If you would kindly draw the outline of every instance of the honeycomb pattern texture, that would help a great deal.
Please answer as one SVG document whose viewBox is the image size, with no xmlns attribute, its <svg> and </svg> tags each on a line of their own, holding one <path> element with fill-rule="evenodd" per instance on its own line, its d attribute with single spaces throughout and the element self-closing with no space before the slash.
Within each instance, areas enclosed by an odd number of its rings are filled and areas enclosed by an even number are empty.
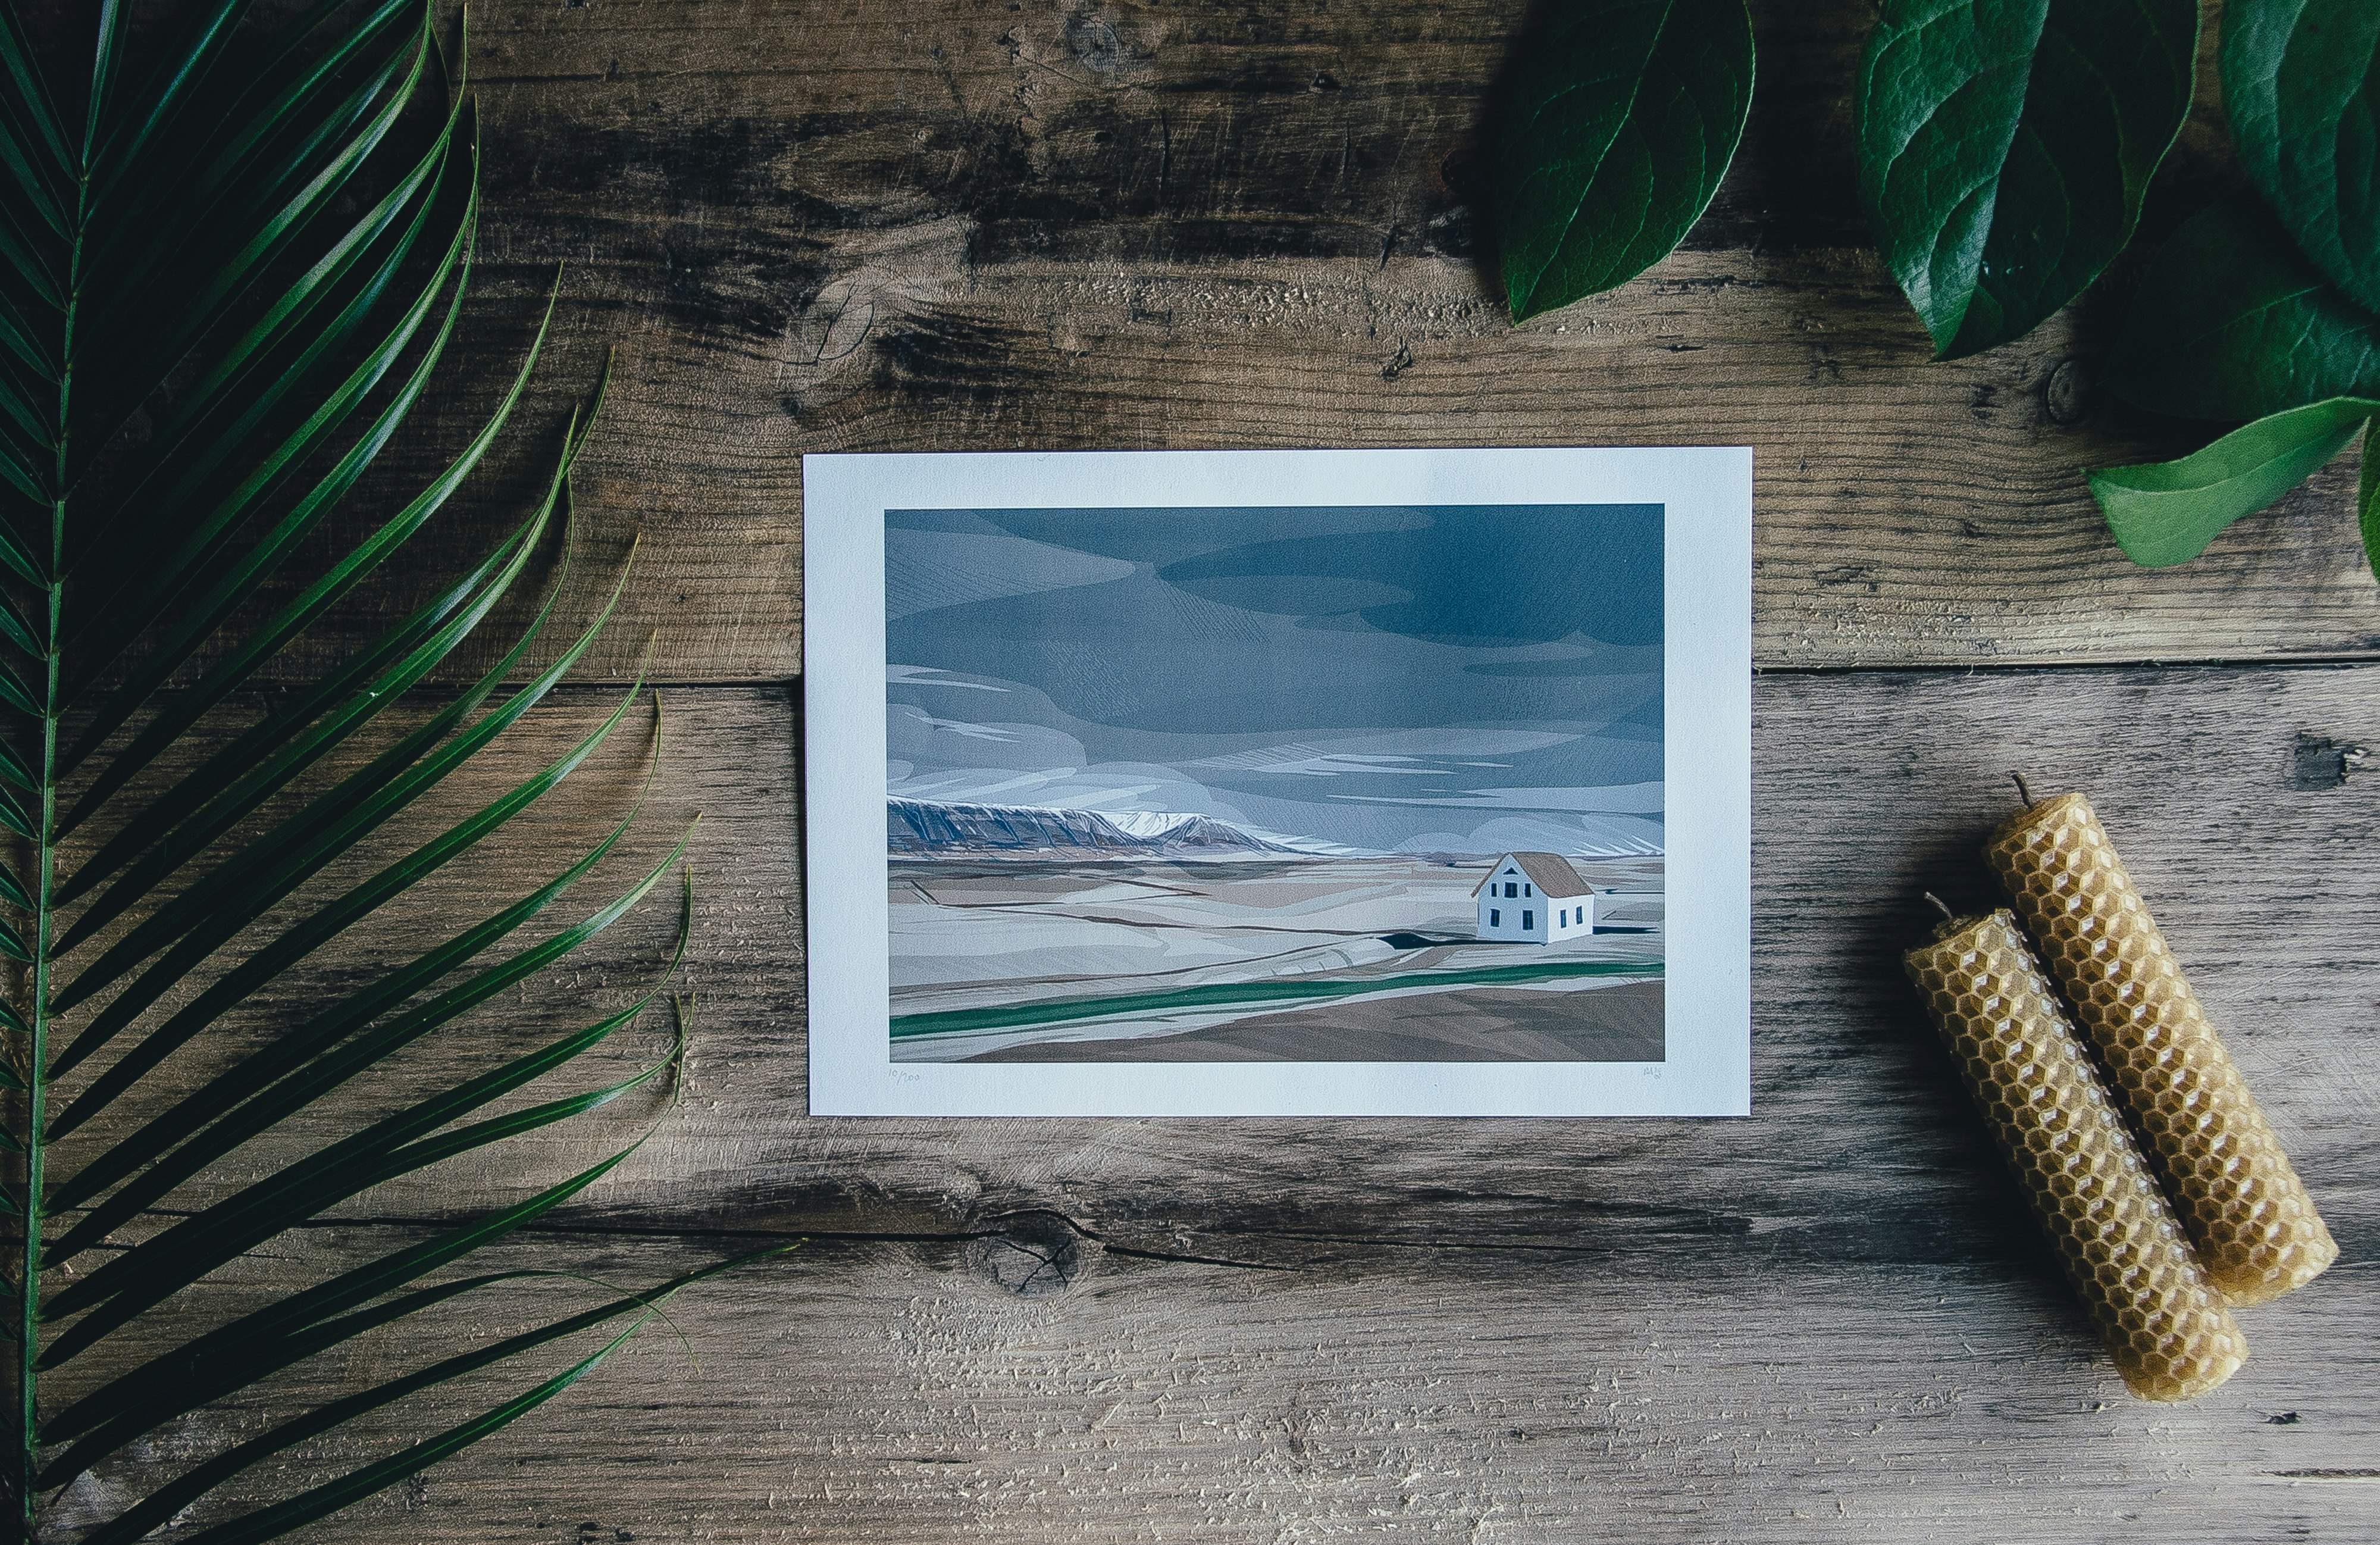
<svg viewBox="0 0 2380 1545">
<path fill-rule="evenodd" d="M 2248 1347 L 2223 1296 L 2204 1274 L 2168 1201 L 2012 913 L 2001 911 L 1943 924 L 1929 942 L 1907 952 L 1903 962 L 2054 1245 L 2098 1333 L 2131 1392 L 2145 1399 L 2167 1401 L 2194 1399 L 2221 1384 L 2244 1361 Z"/>
<path fill-rule="evenodd" d="M 2066 793 L 2018 814 L 1995 832 L 1985 850 L 2125 1101 L 2209 1277 L 2237 1304 L 2261 1303 L 2306 1283 L 2337 1259 L 2338 1247 L 2197 999 L 2087 799 Z"/>
</svg>

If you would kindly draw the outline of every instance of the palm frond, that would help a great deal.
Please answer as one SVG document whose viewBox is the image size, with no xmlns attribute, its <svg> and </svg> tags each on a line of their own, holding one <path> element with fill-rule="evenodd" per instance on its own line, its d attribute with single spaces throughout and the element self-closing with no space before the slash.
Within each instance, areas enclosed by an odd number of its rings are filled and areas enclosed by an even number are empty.
<svg viewBox="0 0 2380 1545">
<path fill-rule="evenodd" d="M 573 746 L 434 831 L 407 839 L 407 816 L 550 698 L 611 619 L 636 563 L 633 549 L 589 616 L 569 625 L 574 463 L 596 422 L 609 372 L 559 439 L 541 487 L 511 530 L 431 598 L 249 723 L 235 710 L 272 663 L 429 528 L 515 423 L 553 321 L 559 282 L 506 393 L 442 469 L 333 552 L 323 542 L 461 347 L 478 238 L 480 149 L 460 25 L 448 45 L 427 0 L 322 0 L 274 28 L 258 23 L 247 0 L 189 0 L 158 20 L 103 0 L 88 42 L 88 77 L 59 91 L 14 4 L 0 0 L 0 953 L 22 979 L 0 1004 L 0 1129 L 18 1441 L 0 1474 L 10 1534 L 33 1538 L 46 1496 L 102 1463 L 135 1499 L 85 1539 L 128 1542 L 197 1508 L 200 1540 L 266 1540 L 314 1521 L 496 1430 L 583 1379 L 710 1266 L 295 1412 L 176 1471 L 122 1470 L 145 1434 L 347 1344 L 545 1271 L 455 1271 L 612 1174 L 655 1128 L 526 1199 L 261 1300 L 193 1335 L 152 1312 L 259 1247 L 388 1182 L 674 1084 L 690 1021 L 682 1000 L 668 1051 L 623 1075 L 573 1081 L 569 1070 L 649 1015 L 676 979 L 694 923 L 689 876 L 670 945 L 630 1001 L 526 1040 L 489 1008 L 590 944 L 686 865 L 690 821 L 559 926 L 546 920 L 641 830 L 662 752 L 657 693 L 642 787 L 619 821 L 506 903 L 398 960 L 307 996 L 301 968 L 412 906 L 423 882 L 477 856 L 641 719 L 642 674 Z M 277 1501 L 260 1463 L 438 1386 L 599 1332 L 501 1404 Z M 337 1095 L 431 1036 L 485 1051 L 483 1071 L 443 1076 L 344 1123 Z M 491 650 L 482 636 L 551 553 L 551 574 L 526 623 Z M 470 650 L 494 660 L 417 713 L 387 717 Z M 103 1380 L 79 1374 L 100 1344 L 118 1349 Z M 237 1028 L 269 1013 L 273 1034 L 250 1040 Z M 235 1154 L 254 1173 L 222 1183 Z"/>
</svg>

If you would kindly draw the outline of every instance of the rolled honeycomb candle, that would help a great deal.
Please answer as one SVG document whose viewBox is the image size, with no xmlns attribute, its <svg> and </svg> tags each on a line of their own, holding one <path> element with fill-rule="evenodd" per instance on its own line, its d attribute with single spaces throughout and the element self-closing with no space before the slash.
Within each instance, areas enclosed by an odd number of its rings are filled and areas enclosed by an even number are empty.
<svg viewBox="0 0 2380 1545">
<path fill-rule="evenodd" d="M 2223 1296 L 2203 1272 L 2177 1220 L 2012 914 L 2003 909 L 1985 916 L 1944 921 L 1928 942 L 1905 953 L 1904 965 L 2047 1233 L 2084 1308 L 2130 1391 L 2145 1399 L 2179 1402 L 2218 1387 L 2244 1361 L 2248 1348 Z"/>
<path fill-rule="evenodd" d="M 2338 1247 L 2197 999 L 2087 799 L 2064 793 L 2010 817 L 1990 838 L 1985 852 L 2071 1004 L 2146 1142 L 2148 1152 L 2211 1279 L 2237 1304 L 2261 1303 L 2306 1283 L 2337 1259 Z"/>
</svg>

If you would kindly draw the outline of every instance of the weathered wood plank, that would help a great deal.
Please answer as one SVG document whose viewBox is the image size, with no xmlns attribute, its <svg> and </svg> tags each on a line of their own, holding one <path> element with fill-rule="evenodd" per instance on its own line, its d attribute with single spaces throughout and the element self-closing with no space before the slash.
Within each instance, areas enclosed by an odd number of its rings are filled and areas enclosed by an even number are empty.
<svg viewBox="0 0 2380 1545">
<path fill-rule="evenodd" d="M 2352 858 L 2380 838 L 2380 780 L 2346 769 L 2339 747 L 2380 744 L 2373 667 L 2189 670 L 1762 678 L 1755 691 L 1755 1118 L 1749 1122 L 1334 1122 L 811 1121 L 806 1116 L 794 700 L 780 688 L 675 690 L 649 819 L 565 914 L 575 917 L 666 853 L 688 810 L 706 812 L 691 851 L 700 888 L 686 979 L 703 1004 L 685 1110 L 586 1212 L 620 1226 L 941 1230 L 1039 1209 L 1063 1212 L 1114 1244 L 1240 1258 L 1239 1235 L 1489 1239 L 1559 1235 L 1573 1246 L 1632 1249 L 1644 1237 L 1759 1236 L 1765 1250 L 1893 1256 L 1973 1248 L 1973 1208 L 1980 1139 L 1897 971 L 1897 949 L 1920 931 L 1919 890 L 1978 904 L 1988 895 L 1974 841 L 2013 798 L 2005 769 L 2028 767 L 2037 787 L 2082 785 L 2093 791 L 2179 949 L 2318 1189 L 2338 1184 L 2346 1232 L 2380 1226 L 2380 1180 L 2362 1142 L 2380 1087 L 2351 1073 L 2380 955 L 2362 921 L 2380 905 L 2380 873 Z M 383 928 L 359 930 L 260 1005 L 260 1019 L 428 945 L 565 863 L 628 808 L 645 746 L 634 729 L 485 858 L 444 870 Z M 602 1012 L 651 981 L 675 927 L 674 903 L 660 896 L 589 950 L 576 991 L 513 994 L 477 1020 L 503 1045 Z M 566 693 L 418 814 L 423 830 L 489 797 L 592 726 L 614 696 Z M 543 1183 L 550 1165 L 506 1161 L 458 1189 L 452 1175 L 384 1188 L 380 1204 L 404 1217 Z M 553 1164 L 590 1162 L 608 1135 L 554 1140 Z"/>
<path fill-rule="evenodd" d="M 2025 1529 L 2028 1538 L 2163 1539 L 2184 1530 L 2353 1532 L 2380 1419 L 2370 1351 L 2341 1331 L 2372 1312 L 2380 1181 L 2369 1138 L 2380 1089 L 2365 1073 L 2380 874 L 2353 859 L 2380 837 L 2380 787 L 2342 749 L 2380 742 L 2374 666 L 1765 677 L 1757 683 L 1755 1116 L 1715 1122 L 815 1122 L 805 1117 L 794 695 L 782 687 L 674 690 L 651 831 L 615 873 L 651 863 L 691 808 L 709 811 L 695 850 L 703 885 L 689 974 L 705 1002 L 683 1103 L 625 1169 L 545 1230 L 538 1246 L 625 1285 L 771 1237 L 808 1235 L 812 1246 L 685 1306 L 704 1372 L 656 1338 L 543 1421 L 333 1526 L 338 1538 L 570 1538 L 583 1521 L 654 1539 L 1145 1538 L 1181 1530 L 1257 1539 L 1370 1529 L 1533 1539 L 1619 1515 L 1649 1539 Z M 2103 1365 L 1893 967 L 1920 887 L 1982 900 L 1974 839 L 2005 805 L 2008 766 L 2091 789 L 2341 1239 L 2346 1259 L 2311 1290 L 2245 1317 L 2255 1359 L 2218 1397 L 2177 1412 L 2131 1405 Z M 544 1186 L 645 1129 L 650 1101 L 384 1189 L 178 1301 L 201 1323 L 253 1282 L 286 1286 L 440 1218 Z M 665 906 L 605 943 L 559 992 L 520 993 L 354 1101 L 229 1161 L 185 1206 L 380 1110 L 411 1078 L 457 1070 L 625 1001 L 667 947 Z M 272 1013 L 457 925 L 555 865 L 628 806 L 642 748 L 633 734 L 488 867 L 440 878 L 424 918 L 348 946 L 274 995 Z M 462 809 L 569 743 L 616 699 L 566 692 L 444 800 Z M 154 1454 L 186 1454 L 287 1393 L 184 1427 Z M 460 1317 L 466 1336 L 516 1329 L 527 1310 L 492 1306 Z M 386 1367 L 377 1344 L 297 1388 Z M 654 1052 L 648 1030 L 613 1065 Z"/>
<path fill-rule="evenodd" d="M 578 1213 L 606 1225 L 936 1232 L 1040 1210 L 1062 1214 L 1114 1246 L 1243 1259 L 1305 1260 L 1332 1239 L 1538 1241 L 1604 1253 L 1755 1239 L 1770 1258 L 1960 1260 L 2010 1225 L 2006 1198 L 1894 965 L 1919 921 L 1911 898 L 1929 885 L 1960 902 L 1986 894 L 1973 840 L 2010 801 L 2003 768 L 2029 766 L 2039 787 L 2078 783 L 2093 789 L 2201 988 L 2354 1252 L 2380 1225 L 2380 1180 L 2364 1140 L 2380 1087 L 2352 1073 L 2379 956 L 2362 921 L 2380 902 L 2380 875 L 2351 858 L 2380 835 L 2380 783 L 2340 769 L 2333 746 L 2376 743 L 2372 667 L 2062 673 L 2047 686 L 2023 675 L 1765 677 L 1756 688 L 1755 1116 L 1751 1122 L 817 1122 L 806 1118 L 792 700 L 780 688 L 676 691 L 657 802 L 709 811 L 693 852 L 701 887 L 687 979 L 704 1003 L 686 1103 L 665 1132 Z M 482 866 L 460 865 L 434 880 L 410 920 L 352 939 L 261 1005 L 265 1016 L 454 930 L 491 906 L 490 873 L 508 894 L 563 864 L 627 805 L 638 747 L 574 777 L 572 797 Z M 574 991 L 522 993 L 478 1019 L 492 1047 L 594 1016 L 651 979 L 674 924 L 666 901 L 600 943 Z M 552 1138 L 538 1156 L 384 1187 L 376 1209 L 418 1217 L 546 1183 L 558 1165 L 585 1163 L 636 1123 L 625 1118 Z M 517 747 L 445 797 L 459 810 L 484 797 L 588 727 L 613 700 L 589 692 L 540 712 Z M 664 852 L 678 828 L 665 812 L 608 872 L 625 878 Z"/>
<path fill-rule="evenodd" d="M 1257 1271 L 1130 1257 L 1078 1241 L 1060 1274 L 1000 1243 L 817 1240 L 798 1253 L 705 1285 L 670 1306 L 700 1366 L 659 1325 L 562 1399 L 494 1440 L 319 1527 L 311 1537 L 356 1541 L 821 1541 L 1428 1539 L 1531 1541 L 1588 1534 L 1654 1541 L 2016 1537 L 2043 1541 L 2362 1538 L 2369 1522 L 2376 1369 L 2368 1342 L 2340 1335 L 2342 1284 L 2257 1311 L 2249 1328 L 2256 1356 L 2224 1391 L 2180 1409 L 2129 1401 L 2056 1282 L 1998 1261 L 1895 1264 L 1770 1259 L 1742 1242 L 1693 1257 L 1364 1247 L 1311 1270 Z M 385 1337 L 179 1427 L 139 1457 L 152 1464 L 193 1457 L 347 1380 L 391 1376 L 414 1360 Z M 258 1480 L 282 1490 L 321 1479 L 473 1408 L 460 1394 L 418 1403 L 276 1465 Z M 548 1238 L 538 1255 L 626 1285 L 716 1256 L 722 1240 Z M 565 1283 L 511 1287 L 447 1319 L 444 1352 L 598 1301 L 593 1289 Z M 272 1274 L 407 1236 L 382 1228 L 298 1240 Z M 76 1486 L 72 1502 L 107 1512 L 127 1478 L 111 1464 Z M 480 1406 L 534 1381 L 527 1369 L 472 1387 Z"/>
<path fill-rule="evenodd" d="M 1743 153 L 1688 249 L 1620 291 L 1515 330 L 1501 318 L 1481 225 L 1487 105 L 1522 8 L 1481 0 L 1421 8 L 1374 0 L 1276 14 L 1208 4 L 1029 5 L 940 0 L 886 9 L 783 0 L 556 6 L 501 1 L 474 8 L 490 201 L 481 329 L 426 433 L 395 465 L 418 479 L 462 440 L 511 367 L 556 262 L 569 262 L 559 336 L 505 472 L 448 521 L 449 543 L 384 601 L 408 600 L 430 570 L 501 529 L 541 447 L 616 342 L 623 368 L 579 487 L 594 570 L 646 532 L 645 570 L 598 664 L 625 675 L 654 628 L 664 675 L 701 680 L 778 679 L 797 670 L 799 455 L 829 450 L 1748 442 L 1757 449 L 1756 655 L 1770 666 L 2211 659 L 2369 652 L 2380 644 L 2380 596 L 2357 548 L 2345 464 L 2181 570 L 2147 575 L 2115 553 L 2083 489 L 2081 468 L 2179 453 L 2204 432 L 2145 419 L 2090 385 L 2122 309 L 2122 276 L 2025 340 L 1960 363 L 1928 363 L 1924 335 L 1876 258 L 1853 196 L 1848 91 L 1868 16 L 1861 6 L 1760 5 L 1761 79 Z M 2210 94 L 2149 211 L 2154 234 L 2234 177 Z M 288 662 L 308 669 L 377 614 L 367 606 Z"/>
</svg>

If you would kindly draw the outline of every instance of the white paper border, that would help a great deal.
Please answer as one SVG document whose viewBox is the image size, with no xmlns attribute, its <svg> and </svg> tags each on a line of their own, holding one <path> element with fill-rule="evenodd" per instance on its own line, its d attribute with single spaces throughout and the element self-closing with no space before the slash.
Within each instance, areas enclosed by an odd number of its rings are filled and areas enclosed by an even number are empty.
<svg viewBox="0 0 2380 1545">
<path fill-rule="evenodd" d="M 1749 1113 L 1751 450 L 1744 447 L 1335 451 L 1130 452 L 815 455 L 804 456 L 806 839 L 810 1106 L 812 1115 L 1737 1115 Z M 1665 505 L 1665 1063 L 898 1064 L 890 1061 L 888 853 L 884 831 L 885 706 L 884 515 L 888 509 L 1640 503 Z"/>
</svg>

